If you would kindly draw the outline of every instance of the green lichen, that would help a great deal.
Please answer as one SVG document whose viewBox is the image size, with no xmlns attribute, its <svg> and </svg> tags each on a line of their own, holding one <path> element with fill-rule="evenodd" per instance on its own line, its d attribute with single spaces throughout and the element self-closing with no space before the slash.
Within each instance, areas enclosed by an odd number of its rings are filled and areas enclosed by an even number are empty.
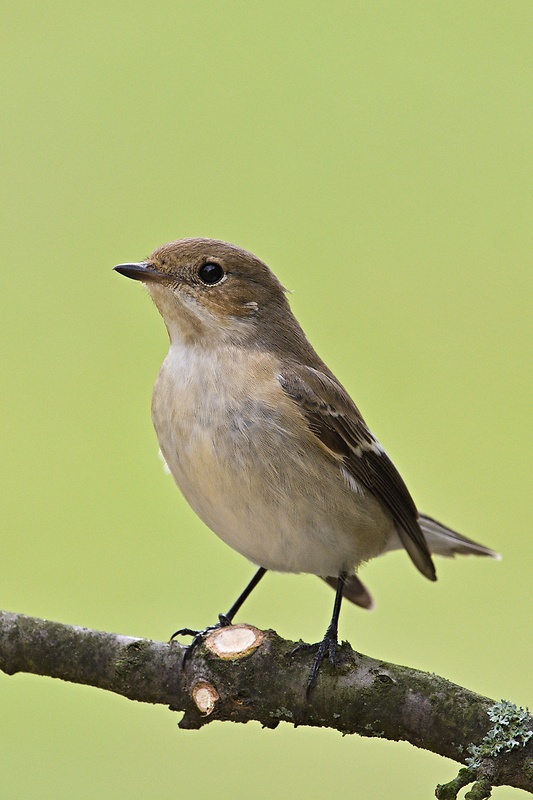
<svg viewBox="0 0 533 800">
<path fill-rule="evenodd" d="M 285 707 L 279 707 L 273 711 L 269 712 L 269 716 L 270 716 L 276 719 L 285 720 L 291 720 L 292 722 L 294 716 L 292 711 Z"/>
<path fill-rule="evenodd" d="M 528 780 L 533 781 L 533 759 L 526 759 L 522 766 L 522 771 L 524 775 Z"/>
<path fill-rule="evenodd" d="M 530 718 L 528 709 L 518 707 L 510 701 L 502 700 L 489 708 L 487 713 L 493 725 L 479 745 L 471 745 L 467 748 L 471 755 L 466 761 L 467 766 L 474 769 L 480 766 L 481 762 L 484 758 L 493 758 L 501 752 L 509 752 L 514 749 L 524 747 L 533 736 L 533 731 L 530 727 Z"/>
<path fill-rule="evenodd" d="M 373 737 L 384 738 L 385 733 L 382 729 L 376 730 L 372 723 L 367 723 L 364 727 L 365 735 L 369 737 Z"/>
<path fill-rule="evenodd" d="M 491 797 L 492 789 L 491 783 L 486 779 L 482 779 L 475 782 L 470 791 L 465 794 L 465 800 L 486 800 Z"/>
<path fill-rule="evenodd" d="M 122 656 L 116 659 L 115 664 L 115 670 L 118 675 L 127 676 L 132 669 L 141 667 L 144 663 L 144 654 L 150 647 L 150 643 L 145 640 L 135 640 L 127 645 L 123 652 Z"/>
</svg>

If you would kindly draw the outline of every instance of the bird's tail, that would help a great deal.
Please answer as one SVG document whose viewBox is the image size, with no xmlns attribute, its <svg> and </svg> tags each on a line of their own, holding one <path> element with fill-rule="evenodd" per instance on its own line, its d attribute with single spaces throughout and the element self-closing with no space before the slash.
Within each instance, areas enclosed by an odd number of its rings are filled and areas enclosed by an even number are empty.
<svg viewBox="0 0 533 800">
<path fill-rule="evenodd" d="M 470 555 L 491 557 L 497 559 L 502 558 L 498 553 L 472 540 L 445 526 L 427 515 L 419 514 L 418 520 L 431 554 L 447 557 L 453 557 L 457 555 Z M 368 590 L 357 575 L 352 575 L 347 578 L 343 593 L 345 598 L 355 604 L 367 609 L 372 609 L 374 605 L 373 600 Z M 390 540 L 387 551 L 399 549 L 404 546 L 399 537 Z M 337 578 L 328 577 L 323 579 L 335 590 L 337 586 Z"/>
<path fill-rule="evenodd" d="M 418 520 L 430 550 L 432 554 L 447 557 L 453 557 L 456 555 L 468 555 L 485 556 L 500 559 L 501 557 L 498 553 L 470 539 L 447 527 L 427 515 L 420 514 Z"/>
</svg>

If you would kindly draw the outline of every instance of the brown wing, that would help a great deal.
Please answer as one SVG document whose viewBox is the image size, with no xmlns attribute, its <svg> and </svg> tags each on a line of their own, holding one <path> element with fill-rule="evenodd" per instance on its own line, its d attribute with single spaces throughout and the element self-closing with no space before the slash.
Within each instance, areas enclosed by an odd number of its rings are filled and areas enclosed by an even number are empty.
<svg viewBox="0 0 533 800">
<path fill-rule="evenodd" d="M 393 464 L 369 430 L 354 403 L 344 389 L 330 376 L 316 369 L 292 363 L 278 376 L 282 388 L 292 398 L 307 421 L 309 428 L 327 449 L 343 462 L 344 466 L 354 479 L 375 496 L 390 513 L 395 523 L 402 542 L 413 562 L 422 573 L 431 580 L 436 580 L 435 570 L 428 547 L 418 522 L 418 512 L 406 486 Z"/>
</svg>

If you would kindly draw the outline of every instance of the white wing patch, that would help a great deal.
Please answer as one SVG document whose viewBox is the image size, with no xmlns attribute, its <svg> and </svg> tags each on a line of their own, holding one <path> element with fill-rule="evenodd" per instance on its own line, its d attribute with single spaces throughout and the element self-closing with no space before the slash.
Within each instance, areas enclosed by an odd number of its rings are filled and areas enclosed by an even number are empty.
<svg viewBox="0 0 533 800">
<path fill-rule="evenodd" d="M 373 439 L 372 441 L 366 441 L 353 449 L 354 454 L 358 457 L 362 457 L 363 453 L 369 451 L 373 452 L 377 455 L 381 455 L 385 452 L 383 448 L 377 440 Z"/>
</svg>

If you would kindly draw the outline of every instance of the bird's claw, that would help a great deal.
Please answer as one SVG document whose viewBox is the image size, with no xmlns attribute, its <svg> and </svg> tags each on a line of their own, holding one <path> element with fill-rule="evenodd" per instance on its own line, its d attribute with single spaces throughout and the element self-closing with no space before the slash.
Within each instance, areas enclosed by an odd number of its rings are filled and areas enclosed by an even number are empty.
<svg viewBox="0 0 533 800">
<path fill-rule="evenodd" d="M 181 663 L 182 669 L 185 669 L 186 665 L 196 648 L 205 638 L 211 632 L 221 628 L 230 626 L 231 622 L 227 616 L 223 614 L 219 614 L 219 622 L 202 630 L 196 630 L 188 628 L 179 629 L 173 633 L 168 642 L 174 641 L 177 636 L 192 636 L 192 641 L 184 652 Z"/>
<path fill-rule="evenodd" d="M 321 665 L 326 657 L 331 665 L 336 668 L 339 662 L 338 653 L 338 644 L 337 631 L 328 629 L 322 641 L 318 643 L 312 644 L 302 643 L 298 645 L 291 651 L 290 657 L 304 650 L 316 650 L 312 666 L 306 686 L 306 699 L 309 701 L 311 694 L 316 682 Z"/>
</svg>

